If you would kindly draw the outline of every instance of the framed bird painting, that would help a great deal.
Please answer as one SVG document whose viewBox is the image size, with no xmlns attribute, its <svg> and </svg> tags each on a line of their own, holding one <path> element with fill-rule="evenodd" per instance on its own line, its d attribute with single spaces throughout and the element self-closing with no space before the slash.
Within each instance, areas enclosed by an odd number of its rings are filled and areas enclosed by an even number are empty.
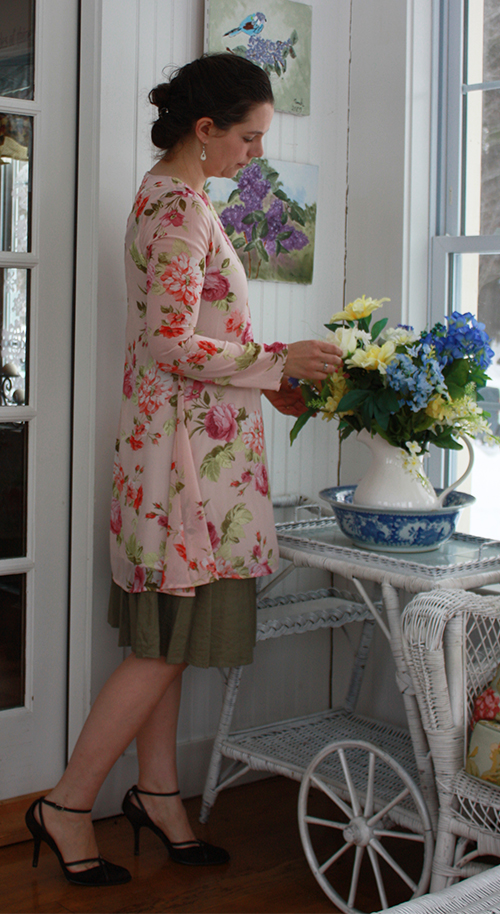
<svg viewBox="0 0 500 914">
<path fill-rule="evenodd" d="M 237 0 L 205 0 L 205 47 L 208 52 L 228 51 L 251 60 L 266 70 L 270 77 L 275 98 L 275 110 L 301 116 L 310 114 L 311 39 L 312 23 L 312 9 L 309 5 L 291 0 L 254 0 Z"/>
</svg>

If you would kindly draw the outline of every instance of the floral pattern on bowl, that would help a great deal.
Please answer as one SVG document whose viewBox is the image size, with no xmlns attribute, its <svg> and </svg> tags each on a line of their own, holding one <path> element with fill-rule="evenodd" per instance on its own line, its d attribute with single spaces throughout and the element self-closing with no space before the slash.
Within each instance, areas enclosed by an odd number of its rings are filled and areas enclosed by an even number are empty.
<svg viewBox="0 0 500 914">
<path fill-rule="evenodd" d="M 397 552 L 421 552 L 434 550 L 451 537 L 454 532 L 460 511 L 475 502 L 475 498 L 467 493 L 453 491 L 447 496 L 444 507 L 430 510 L 418 510 L 357 506 L 351 503 L 356 486 L 343 486 L 324 489 L 318 494 L 332 506 L 338 524 L 343 533 L 356 545 L 378 551 Z"/>
</svg>

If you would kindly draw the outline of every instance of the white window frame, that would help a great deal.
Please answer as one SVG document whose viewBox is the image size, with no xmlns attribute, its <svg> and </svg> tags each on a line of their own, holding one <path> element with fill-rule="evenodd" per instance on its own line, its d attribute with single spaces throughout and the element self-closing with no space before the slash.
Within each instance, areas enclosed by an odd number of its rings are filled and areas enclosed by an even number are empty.
<svg viewBox="0 0 500 914">
<path fill-rule="evenodd" d="M 463 232 L 462 193 L 464 125 L 464 97 L 468 92 L 500 87 L 500 81 L 467 85 L 463 81 L 464 37 L 464 20 L 467 0 L 435 0 L 435 22 L 439 24 L 439 40 L 436 44 L 438 59 L 435 63 L 436 85 L 435 95 L 437 111 L 434 128 L 436 136 L 435 194 L 434 235 L 431 239 L 430 252 L 431 261 L 430 268 L 429 321 L 432 325 L 452 312 L 452 276 L 457 254 L 500 254 L 500 235 L 468 235 Z M 433 449 L 429 470 L 435 485 L 444 485 L 449 473 L 450 454 Z"/>
</svg>

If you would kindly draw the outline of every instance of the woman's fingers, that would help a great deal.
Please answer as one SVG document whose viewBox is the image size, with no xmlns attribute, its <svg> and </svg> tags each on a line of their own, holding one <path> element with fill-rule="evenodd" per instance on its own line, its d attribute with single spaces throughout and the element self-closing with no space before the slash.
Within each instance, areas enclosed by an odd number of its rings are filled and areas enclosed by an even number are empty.
<svg viewBox="0 0 500 914">
<path fill-rule="evenodd" d="M 337 369 L 342 363 L 342 352 L 338 347 L 331 343 L 319 340 L 309 340 L 290 344 L 288 348 L 288 354 L 284 370 L 284 377 L 292 377 L 300 379 L 323 380 Z"/>
</svg>

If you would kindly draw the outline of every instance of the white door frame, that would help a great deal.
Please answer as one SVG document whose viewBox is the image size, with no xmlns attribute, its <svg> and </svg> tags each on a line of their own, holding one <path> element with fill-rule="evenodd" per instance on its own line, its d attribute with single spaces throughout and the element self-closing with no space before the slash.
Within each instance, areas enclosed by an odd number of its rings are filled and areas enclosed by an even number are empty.
<svg viewBox="0 0 500 914">
<path fill-rule="evenodd" d="M 91 645 L 95 455 L 97 316 L 98 248 L 98 216 L 101 40 L 102 0 L 80 0 L 81 31 L 80 36 L 80 89 L 77 209 L 77 237 L 75 303 L 72 496 L 68 708 L 68 754 L 70 754 L 90 709 L 91 699 Z"/>
</svg>

